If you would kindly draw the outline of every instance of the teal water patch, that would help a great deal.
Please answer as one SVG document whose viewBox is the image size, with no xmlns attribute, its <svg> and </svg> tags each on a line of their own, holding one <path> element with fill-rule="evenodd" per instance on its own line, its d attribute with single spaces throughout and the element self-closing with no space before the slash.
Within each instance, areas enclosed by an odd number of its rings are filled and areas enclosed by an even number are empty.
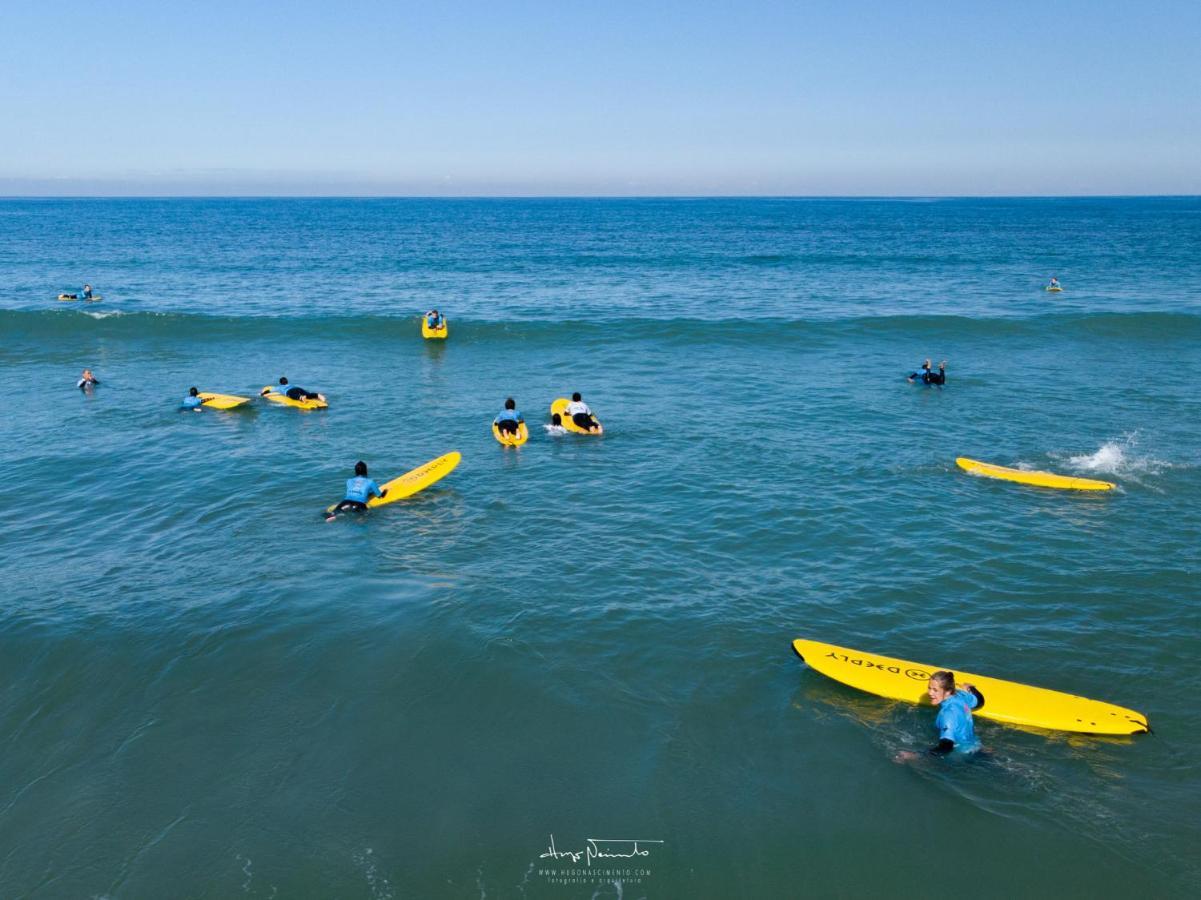
<svg viewBox="0 0 1201 900">
<path fill-rule="evenodd" d="M 420 341 L 411 303 L 281 296 L 260 307 L 253 288 L 279 266 L 267 253 L 243 284 L 227 271 L 248 245 L 305 243 L 318 257 L 298 281 L 328 278 L 328 246 L 340 246 L 347 279 L 380 264 L 375 236 L 337 230 L 361 210 L 374 226 L 406 205 L 122 201 L 106 207 L 125 228 L 155 229 L 159 280 L 190 280 L 210 308 L 183 309 L 179 294 L 79 312 L 32 301 L 0 311 L 0 377 L 11 390 L 0 420 L 0 754 L 1 883 L 12 894 L 170 896 L 187 889 L 222 896 L 606 896 L 729 896 L 928 891 L 933 871 L 920 866 L 936 834 L 974 834 L 970 882 L 987 894 L 1030 892 L 1030 872 L 1059 893 L 1191 895 L 1201 883 L 1193 858 L 1201 796 L 1194 750 L 1201 714 L 1181 700 L 1201 689 L 1195 585 L 1201 532 L 1197 310 L 1184 301 L 1197 268 L 1142 302 L 1094 288 L 1097 309 L 959 308 L 940 296 L 927 308 L 787 305 L 761 283 L 723 275 L 730 302 L 715 312 L 658 271 L 632 264 L 642 306 L 608 302 L 593 281 L 524 261 L 505 241 L 554 213 L 592 243 L 601 227 L 643 246 L 678 245 L 690 230 L 621 203 L 430 205 L 430 252 L 404 259 L 416 279 L 442 285 L 444 258 L 488 256 L 531 292 L 437 298 L 453 327 L 445 345 Z M 790 651 L 798 635 L 963 668 L 1124 704 L 1148 714 L 1156 734 L 1135 739 L 1064 737 L 977 723 L 991 760 L 982 766 L 897 767 L 892 754 L 933 740 L 930 712 L 860 695 L 807 670 Z M 1096 216 L 1162 242 L 1157 253 L 1188 258 L 1178 202 L 997 203 L 1019 232 L 1066 229 L 1063 210 L 1078 210 L 1072 246 L 1101 245 Z M 454 448 L 464 453 L 458 470 L 418 497 L 329 525 L 321 517 L 360 458 L 381 481 Z M 693 224 L 701 239 L 671 252 L 702 261 L 712 229 L 733 235 L 741 258 L 780 251 L 742 233 L 789 203 L 678 204 L 670 222 Z M 590 838 L 654 840 L 640 875 L 583 876 L 601 884 L 561 884 L 568 862 L 544 858 L 551 833 L 559 849 L 578 849 Z M 248 396 L 281 376 L 330 396 L 330 409 L 306 413 L 256 401 L 239 413 L 178 411 L 188 386 Z M 964 476 L 956 455 L 1115 480 L 1109 496 L 1075 496 Z M 973 204 L 933 205 L 971 239 L 948 259 L 947 278 L 984 254 L 1039 268 L 1004 231 L 970 232 Z M 607 427 L 602 438 L 545 435 L 550 401 L 578 389 Z M 871 258 L 845 219 L 808 209 L 807 240 Z M 100 266 L 106 247 L 45 231 L 21 237 L 28 259 L 60 259 L 88 247 Z M 521 450 L 500 448 L 488 424 L 512 395 L 533 431 Z M 926 205 L 847 204 L 872 236 Z M 888 260 L 863 266 L 873 295 L 906 294 L 909 276 Z M 903 377 L 926 357 L 950 359 L 945 389 L 910 386 Z M 454 225 L 464 210 L 490 217 L 493 244 Z M 226 249 L 191 257 L 190 237 L 207 240 L 226 228 Z M 91 395 L 73 387 L 84 364 L 103 382 Z M 796 275 L 797 258 L 745 265 Z M 1112 277 L 1081 263 L 1073 282 Z"/>
</svg>

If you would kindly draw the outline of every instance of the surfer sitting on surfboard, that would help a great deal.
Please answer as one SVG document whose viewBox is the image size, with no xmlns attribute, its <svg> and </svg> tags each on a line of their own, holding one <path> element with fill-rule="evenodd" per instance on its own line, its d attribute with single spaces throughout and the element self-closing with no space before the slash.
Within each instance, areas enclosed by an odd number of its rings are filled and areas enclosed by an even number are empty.
<svg viewBox="0 0 1201 900">
<path fill-rule="evenodd" d="M 911 373 L 907 378 L 910 383 L 919 383 L 930 385 L 942 385 L 946 383 L 946 377 L 945 373 L 946 361 L 940 362 L 937 373 L 933 372 L 931 368 L 931 361 L 927 358 L 923 363 L 920 371 Z"/>
<path fill-rule="evenodd" d="M 354 477 L 347 480 L 345 498 L 335 507 L 327 513 L 326 520 L 332 520 L 339 511 L 352 510 L 363 511 L 367 509 L 367 502 L 372 496 L 383 498 L 387 493 L 386 488 L 382 490 L 376 482 L 368 477 L 368 471 L 366 463 L 360 460 L 354 465 Z"/>
<path fill-rule="evenodd" d="M 193 386 L 189 390 L 188 396 L 184 398 L 181 404 L 181 408 L 193 410 L 198 412 L 202 410 L 204 401 L 198 396 L 199 392 L 197 387 Z"/>
<path fill-rule="evenodd" d="M 566 412 L 572 419 L 575 425 L 590 432 L 596 432 L 600 430 L 600 425 L 587 405 L 582 400 L 580 392 L 574 392 L 570 403 L 566 406 Z"/>
<path fill-rule="evenodd" d="M 295 386 L 290 386 L 287 377 L 280 377 L 279 382 L 278 392 L 294 400 L 303 400 L 301 399 L 327 401 L 323 394 L 309 392 L 302 388 Z M 261 394 L 265 395 L 271 390 L 268 388 L 264 388 Z"/>
<path fill-rule="evenodd" d="M 89 391 L 92 387 L 101 384 L 95 377 L 90 369 L 85 368 L 82 373 L 80 380 L 77 382 L 77 386 L 80 390 L 85 392 Z"/>
<path fill-rule="evenodd" d="M 514 398 L 507 398 L 504 403 L 504 408 L 494 421 L 494 423 L 502 434 L 518 435 L 519 426 L 524 420 L 519 411 L 516 410 Z"/>
<path fill-rule="evenodd" d="M 985 701 L 983 695 L 971 684 L 963 684 L 957 689 L 953 672 L 942 670 L 934 673 L 929 679 L 927 693 L 931 701 L 939 710 L 936 720 L 936 727 L 939 738 L 938 743 L 927 750 L 928 755 L 943 756 L 955 751 L 972 754 L 981 748 L 974 730 L 972 710 L 982 708 Z M 898 761 L 915 759 L 919 754 L 909 751 L 901 751 L 897 756 Z"/>
</svg>

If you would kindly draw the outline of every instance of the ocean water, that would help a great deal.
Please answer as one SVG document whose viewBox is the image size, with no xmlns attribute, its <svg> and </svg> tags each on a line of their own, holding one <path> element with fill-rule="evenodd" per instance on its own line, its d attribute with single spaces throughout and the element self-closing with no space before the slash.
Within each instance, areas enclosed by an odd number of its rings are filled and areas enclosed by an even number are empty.
<svg viewBox="0 0 1201 900">
<path fill-rule="evenodd" d="M 850 897 L 961 892 L 976 896 L 1195 896 L 1200 889 L 1201 605 L 1201 199 L 1086 200 L 0 200 L 0 897 Z M 932 712 L 856 693 L 807 669 L 790 650 L 800 636 L 1046 686 L 1132 707 L 1148 715 L 1155 733 L 1127 739 L 1064 736 L 976 722 L 989 757 L 970 763 L 894 764 L 895 751 L 933 742 Z M 327 525 L 320 515 L 361 458 L 382 481 L 454 448 L 464 455 L 454 474 L 411 500 Z M 331 409 L 310 414 L 257 402 L 241 412 L 179 413 L 188 386 L 250 396 L 280 376 L 330 397 Z M 1070 495 L 965 476 L 958 455 L 1115 480 L 1112 495 Z M 607 427 L 600 439 L 542 434 L 551 399 L 579 389 Z M 500 448 L 488 429 L 505 396 L 515 396 L 534 433 L 521 450 Z M 637 838 L 640 857 L 548 858 L 552 836 L 557 852 Z M 926 357 L 949 360 L 946 388 L 917 388 L 902 378 Z M 416 315 L 435 305 L 451 320 L 445 345 L 420 340 Z M 87 307 L 53 300 L 87 281 L 106 299 Z M 103 383 L 86 396 L 73 386 L 84 365 Z"/>
</svg>

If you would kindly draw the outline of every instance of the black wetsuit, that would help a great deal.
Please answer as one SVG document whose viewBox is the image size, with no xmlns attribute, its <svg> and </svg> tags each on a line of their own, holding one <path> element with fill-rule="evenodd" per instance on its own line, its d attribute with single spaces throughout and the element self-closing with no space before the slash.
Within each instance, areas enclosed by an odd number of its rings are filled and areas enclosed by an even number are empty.
<svg viewBox="0 0 1201 900">
<path fill-rule="evenodd" d="M 940 367 L 938 372 L 926 369 L 913 373 L 908 377 L 912 380 L 920 380 L 923 384 L 932 385 L 942 385 L 946 383 L 945 367 Z"/>
<path fill-rule="evenodd" d="M 294 386 L 288 386 L 285 391 L 285 396 L 295 400 L 305 399 L 312 400 L 320 399 L 318 394 L 306 391 L 302 388 Z"/>
</svg>

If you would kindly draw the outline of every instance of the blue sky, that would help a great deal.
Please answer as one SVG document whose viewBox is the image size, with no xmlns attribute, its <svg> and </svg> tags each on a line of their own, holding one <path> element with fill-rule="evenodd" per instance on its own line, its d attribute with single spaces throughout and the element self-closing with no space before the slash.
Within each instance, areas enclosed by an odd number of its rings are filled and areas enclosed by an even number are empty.
<svg viewBox="0 0 1201 900">
<path fill-rule="evenodd" d="M 799 2 L 413 3 L 352 0 L 342 3 L 86 3 L 44 1 L 8 4 L 0 17 L 0 194 L 802 195 L 1201 194 L 1201 1 L 1187 2 Z"/>
</svg>

